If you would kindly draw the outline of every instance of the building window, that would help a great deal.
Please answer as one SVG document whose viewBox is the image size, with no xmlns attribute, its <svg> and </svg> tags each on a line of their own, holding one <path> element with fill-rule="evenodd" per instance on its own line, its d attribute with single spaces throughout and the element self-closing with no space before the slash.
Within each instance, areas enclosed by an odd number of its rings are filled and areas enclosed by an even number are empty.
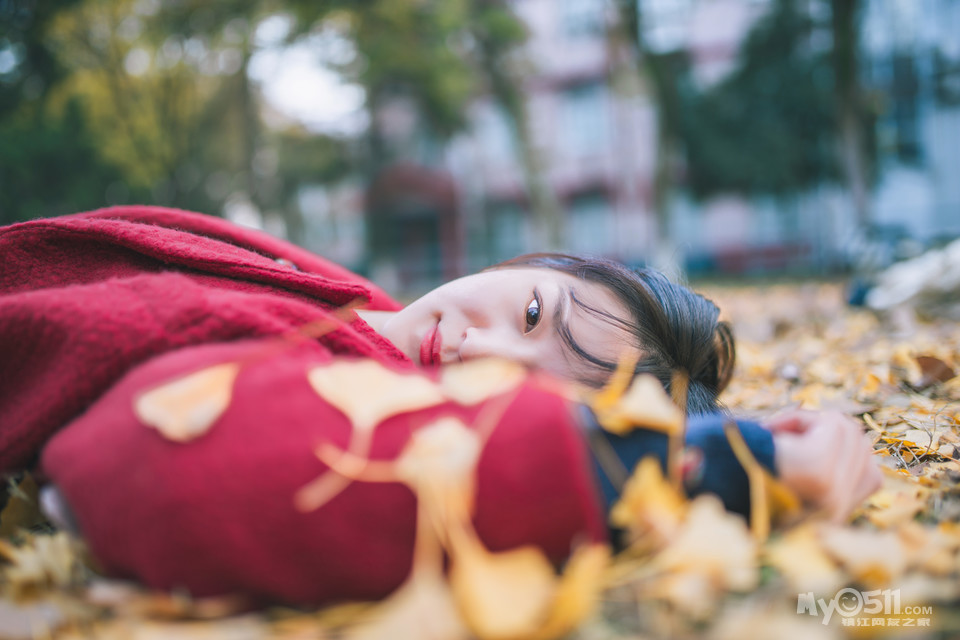
<svg viewBox="0 0 960 640">
<path fill-rule="evenodd" d="M 515 257 L 529 251 L 530 239 L 530 221 L 525 209 L 518 204 L 510 202 L 502 202 L 491 206 L 489 212 L 489 225 L 490 253 L 491 261 L 495 263 Z"/>
<path fill-rule="evenodd" d="M 613 214 L 608 198 L 599 192 L 577 196 L 571 199 L 568 206 L 567 230 L 568 244 L 573 252 L 597 256 L 608 255 L 615 250 L 615 236 L 613 222 Z"/>
<path fill-rule="evenodd" d="M 508 163 L 516 157 L 516 142 L 513 127 L 509 116 L 501 105 L 491 103 L 478 110 L 474 123 L 474 132 L 485 155 L 493 162 L 497 164 Z"/>
<path fill-rule="evenodd" d="M 563 35 L 567 38 L 591 37 L 603 34 L 605 30 L 605 13 L 604 0 L 559 0 L 560 12 L 560 22 Z"/>
<path fill-rule="evenodd" d="M 688 32 L 693 6 L 691 0 L 637 0 L 640 4 L 640 10 L 642 18 L 643 35 L 649 48 L 656 53 L 661 53 L 678 50 L 687 46 L 689 37 Z"/>
<path fill-rule="evenodd" d="M 562 129 L 561 134 L 566 152 L 575 155 L 586 155 L 599 152 L 607 146 L 609 122 L 606 89 L 600 82 L 594 82 L 574 86 L 563 92 L 562 119 Z"/>
</svg>

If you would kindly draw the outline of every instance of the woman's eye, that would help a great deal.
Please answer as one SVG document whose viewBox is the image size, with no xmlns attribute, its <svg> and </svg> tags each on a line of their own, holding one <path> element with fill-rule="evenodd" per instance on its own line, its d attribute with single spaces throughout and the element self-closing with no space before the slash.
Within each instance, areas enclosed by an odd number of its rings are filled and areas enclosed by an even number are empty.
<svg viewBox="0 0 960 640">
<path fill-rule="evenodd" d="M 533 300 L 529 304 L 526 310 L 525 315 L 526 328 L 525 333 L 530 331 L 537 326 L 541 318 L 541 306 L 539 294 L 535 291 Z"/>
</svg>

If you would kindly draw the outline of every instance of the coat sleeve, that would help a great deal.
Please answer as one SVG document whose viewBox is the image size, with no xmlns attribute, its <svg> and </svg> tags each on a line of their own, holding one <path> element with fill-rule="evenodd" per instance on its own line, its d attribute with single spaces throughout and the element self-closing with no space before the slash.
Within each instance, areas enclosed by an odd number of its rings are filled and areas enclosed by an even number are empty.
<svg viewBox="0 0 960 640">
<path fill-rule="evenodd" d="M 105 392 L 129 369 L 165 352 L 189 345 L 291 333 L 309 322 L 325 319 L 328 313 L 320 307 L 269 292 L 234 292 L 218 286 L 207 286 L 181 273 L 165 272 L 0 295 L 0 472 L 20 469 L 32 463 L 43 442 Z M 330 350 L 381 353 L 367 338 L 344 326 L 324 336 L 323 342 Z"/>
<path fill-rule="evenodd" d="M 289 244 L 208 216 L 155 207 L 117 207 L 94 213 L 31 221 L 0 228 L 0 472 L 31 466 L 42 443 L 90 404 L 133 367 L 157 355 L 189 345 L 286 334 L 329 320 L 329 311 L 358 300 L 371 300 L 374 308 L 395 308 L 397 304 L 365 288 L 368 282 Z M 399 361 L 409 360 L 359 319 L 326 333 L 319 340 L 331 351 Z"/>
<path fill-rule="evenodd" d="M 283 352 L 265 350 L 262 340 L 189 347 L 154 358 L 133 370 L 46 445 L 42 457 L 43 472 L 61 491 L 93 555 L 109 574 L 131 577 L 157 588 L 183 588 L 198 596 L 240 592 L 261 601 L 312 604 L 384 597 L 409 575 L 418 509 L 414 493 L 404 483 L 351 481 L 316 509 L 297 508 L 296 495 L 319 478 L 336 476 L 315 452 L 324 444 L 345 450 L 356 430 L 349 416 L 311 387 L 307 372 L 344 362 L 343 358 L 293 345 Z M 577 542 L 607 540 L 601 501 L 583 434 L 567 401 L 532 375 L 511 390 L 469 406 L 450 400 L 385 417 L 376 425 L 368 458 L 379 461 L 397 460 L 415 431 L 441 418 L 455 418 L 470 428 L 499 415 L 476 466 L 474 525 L 483 543 L 493 551 L 535 544 L 554 562 L 563 562 Z M 143 422 L 134 404 L 142 392 L 223 363 L 240 363 L 227 407 L 205 433 L 187 442 L 175 442 Z M 381 400 L 376 388 L 368 388 L 370 404 Z M 395 372 L 432 380 L 425 373 Z"/>
<path fill-rule="evenodd" d="M 728 510 L 749 518 L 750 504 L 749 484 L 746 473 L 737 459 L 724 432 L 724 424 L 733 419 L 755 459 L 771 473 L 776 474 L 774 442 L 771 432 L 756 423 L 746 420 L 737 420 L 721 414 L 692 417 L 687 427 L 685 445 L 699 453 L 699 462 L 684 476 L 684 488 L 690 497 L 706 493 L 716 494 Z M 653 454 L 665 468 L 668 444 L 666 435 L 656 431 L 637 430 L 626 436 L 618 436 L 600 429 L 592 415 L 584 409 L 584 420 L 595 435 L 606 439 L 626 468 L 631 470 L 644 457 Z M 598 474 L 605 503 L 609 509 L 618 497 L 617 491 L 598 466 Z"/>
</svg>

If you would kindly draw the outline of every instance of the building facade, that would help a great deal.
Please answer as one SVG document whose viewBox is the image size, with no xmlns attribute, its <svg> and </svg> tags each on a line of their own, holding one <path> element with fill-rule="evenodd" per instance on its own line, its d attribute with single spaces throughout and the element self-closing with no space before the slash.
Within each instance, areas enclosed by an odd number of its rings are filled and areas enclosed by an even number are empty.
<svg viewBox="0 0 960 640">
<path fill-rule="evenodd" d="M 691 273 L 721 271 L 736 273 L 790 269 L 822 272 L 849 264 L 851 252 L 861 251 L 866 231 L 858 226 L 851 198 L 842 186 L 825 184 L 788 199 L 750 198 L 733 193 L 698 202 L 685 194 L 682 183 L 675 190 L 665 233 L 658 232 L 652 189 L 656 164 L 657 112 L 638 74 L 632 82 L 618 74 L 608 29 L 616 17 L 608 0 L 516 0 L 511 4 L 530 32 L 523 56 L 531 71 L 523 86 L 534 154 L 561 216 L 561 246 L 564 251 L 604 256 L 632 264 L 650 263 L 664 249 Z M 367 190 L 364 214 L 368 240 L 363 266 L 377 280 L 412 295 L 450 278 L 523 253 L 545 249 L 546 239 L 537 233 L 518 143 L 509 118 L 492 98 L 482 96 L 470 106 L 468 129 L 441 146 L 427 136 L 412 104 L 399 96 L 373 115 L 382 134 L 404 160 L 390 177 Z M 918 240 L 921 245 L 960 233 L 960 0 L 864 0 L 860 25 L 862 82 L 877 111 L 878 181 L 869 198 L 871 224 L 878 234 Z M 640 0 L 647 43 L 656 51 L 686 50 L 694 80 L 703 87 L 722 80 L 737 64 L 740 45 L 756 21 L 778 0 Z M 804 0 L 813 16 L 829 25 L 828 1 Z"/>
</svg>

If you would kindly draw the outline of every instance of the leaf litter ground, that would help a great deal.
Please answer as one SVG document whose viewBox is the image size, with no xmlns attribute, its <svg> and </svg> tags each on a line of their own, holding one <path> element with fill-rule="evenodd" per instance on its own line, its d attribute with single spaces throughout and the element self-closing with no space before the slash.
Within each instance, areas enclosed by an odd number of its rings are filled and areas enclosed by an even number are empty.
<svg viewBox="0 0 960 640">
<path fill-rule="evenodd" d="M 591 640 L 606 638 L 836 638 L 901 637 L 946 638 L 960 634 L 960 329 L 955 322 L 926 318 L 907 309 L 883 317 L 844 306 L 842 287 L 830 283 L 760 287 L 717 288 L 708 292 L 734 326 L 738 342 L 737 374 L 722 400 L 736 415 L 761 418 L 790 407 L 837 410 L 860 420 L 886 475 L 884 487 L 859 508 L 850 524 L 836 527 L 807 516 L 775 523 L 769 537 L 722 511 L 714 500 L 700 499 L 690 503 L 677 496 L 657 469 L 642 465 L 632 479 L 631 496 L 620 505 L 617 517 L 631 529 L 633 544 L 615 557 L 601 580 L 595 569 L 570 568 L 554 601 L 581 616 L 585 600 L 596 598 L 598 604 L 569 637 Z M 151 593 L 132 585 L 98 578 L 86 562 L 80 543 L 46 525 L 35 510 L 36 488 L 29 477 L 12 484 L 0 522 L 0 638 L 298 638 L 425 637 L 414 607 L 442 609 L 450 624 L 433 624 L 431 637 L 471 637 L 471 630 L 458 619 L 444 580 L 421 583 L 415 598 L 409 589 L 381 608 L 361 603 L 317 611 L 279 609 L 244 614 L 231 599 L 196 601 L 183 594 Z M 521 637 L 550 636 L 527 629 Z"/>
</svg>

